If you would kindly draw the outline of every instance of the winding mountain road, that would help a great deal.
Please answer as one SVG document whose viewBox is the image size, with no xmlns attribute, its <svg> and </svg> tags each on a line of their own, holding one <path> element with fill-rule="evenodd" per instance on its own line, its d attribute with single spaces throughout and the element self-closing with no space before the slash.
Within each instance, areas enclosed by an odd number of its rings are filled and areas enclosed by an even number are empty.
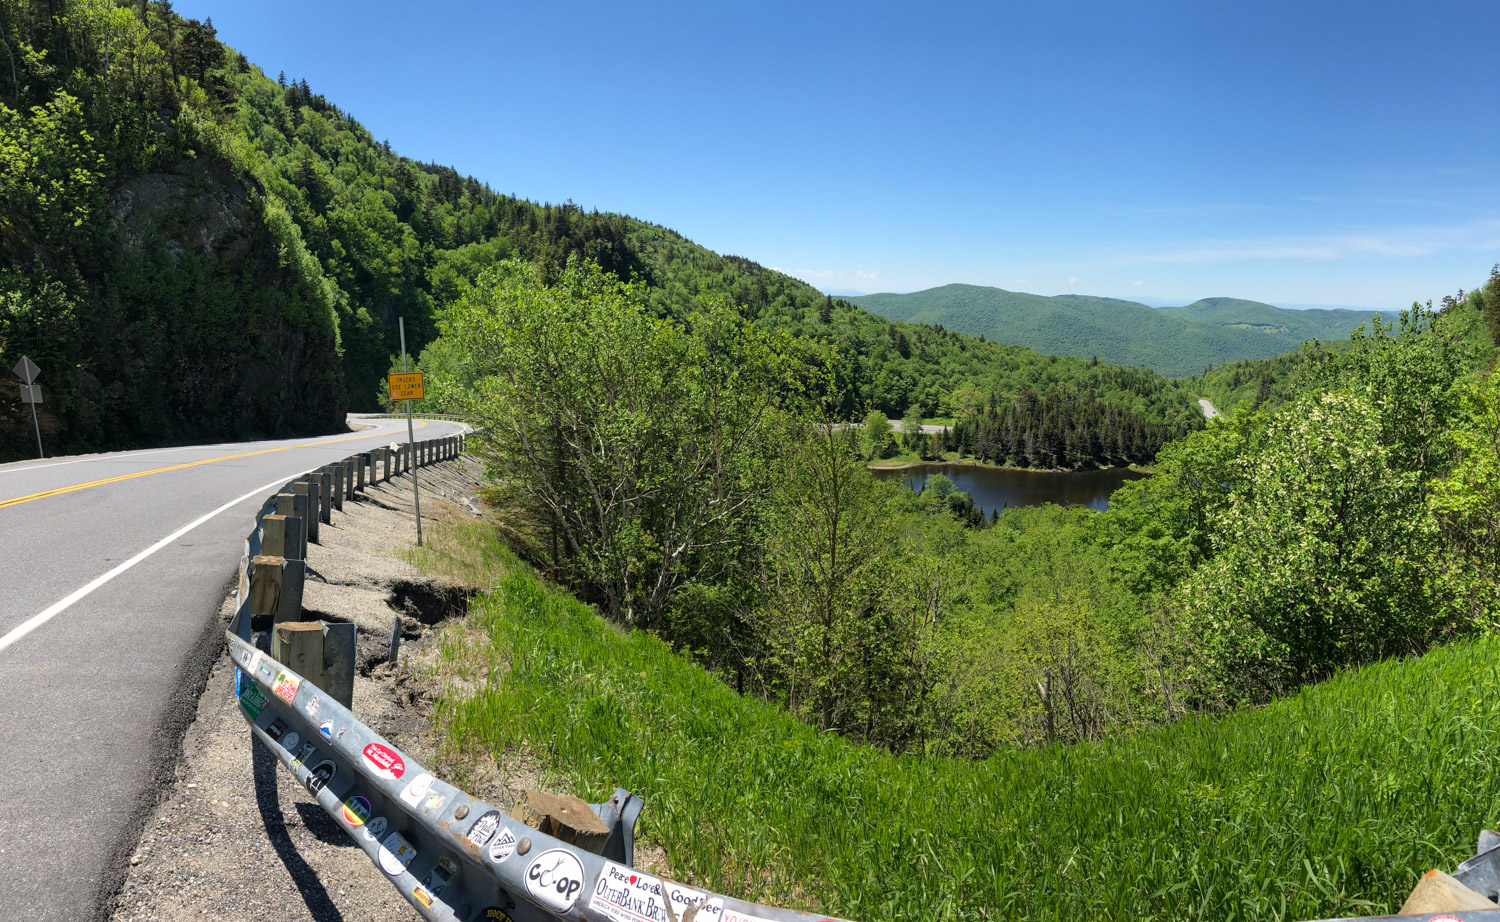
<svg viewBox="0 0 1500 922">
<path fill-rule="evenodd" d="M 218 612 L 237 567 L 252 515 L 269 492 L 297 475 L 363 450 L 406 439 L 405 420 L 370 420 L 368 430 L 316 438 L 154 449 L 0 465 L 0 770 L 0 920 L 82 920 L 100 918 L 120 881 L 159 783 L 174 770 L 178 745 L 223 634 Z M 459 422 L 418 421 L 418 440 L 461 432 Z"/>
</svg>

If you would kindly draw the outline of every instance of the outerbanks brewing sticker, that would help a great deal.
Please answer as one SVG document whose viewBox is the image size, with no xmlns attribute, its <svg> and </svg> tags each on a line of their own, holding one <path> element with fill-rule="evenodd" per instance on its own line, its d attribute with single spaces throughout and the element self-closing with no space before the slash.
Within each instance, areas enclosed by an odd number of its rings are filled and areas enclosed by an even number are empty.
<svg viewBox="0 0 1500 922">
<path fill-rule="evenodd" d="M 565 911 L 572 907 L 578 898 L 583 887 L 584 871 L 581 864 L 571 851 L 564 849 L 550 849 L 537 855 L 528 867 L 525 876 L 526 889 L 531 896 L 546 907 L 558 911 Z"/>
<path fill-rule="evenodd" d="M 670 881 L 664 881 L 612 862 L 606 862 L 592 891 L 589 904 L 589 912 L 599 914 L 617 922 L 667 922 L 671 919 L 681 919 L 692 907 L 699 907 L 692 918 L 706 922 L 721 922 L 723 915 L 722 901 L 717 897 L 705 903 L 705 894 Z M 667 914 L 665 904 L 669 900 L 671 904 L 671 917 Z"/>
</svg>

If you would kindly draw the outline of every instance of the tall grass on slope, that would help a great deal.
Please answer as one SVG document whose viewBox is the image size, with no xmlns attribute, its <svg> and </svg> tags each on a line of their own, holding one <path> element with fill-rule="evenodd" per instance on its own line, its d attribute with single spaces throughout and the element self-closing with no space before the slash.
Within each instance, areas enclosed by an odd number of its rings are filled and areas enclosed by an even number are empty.
<svg viewBox="0 0 1500 922">
<path fill-rule="evenodd" d="M 650 636 L 614 630 L 576 601 L 517 571 L 472 607 L 466 628 L 489 636 L 487 652 L 462 644 L 456 631 L 444 655 L 479 683 L 441 702 L 438 715 L 453 757 L 525 745 L 570 780 L 576 793 L 600 800 L 618 783 L 646 798 L 641 832 L 663 843 L 679 876 L 729 893 L 863 919 L 1292 919 L 1394 910 L 1422 870 L 1451 867 L 1470 853 L 1475 832 L 1500 817 L 1495 760 L 1500 752 L 1500 641 L 1485 640 L 1347 674 L 1267 708 L 1214 721 L 1198 720 L 1104 744 L 1012 752 L 977 763 L 887 755 L 805 727 L 769 705 L 737 695 Z"/>
</svg>

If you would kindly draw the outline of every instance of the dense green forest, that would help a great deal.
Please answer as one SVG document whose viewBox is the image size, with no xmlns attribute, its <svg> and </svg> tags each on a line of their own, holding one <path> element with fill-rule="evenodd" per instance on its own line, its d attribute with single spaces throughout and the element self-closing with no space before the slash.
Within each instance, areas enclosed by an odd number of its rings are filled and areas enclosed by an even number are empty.
<svg viewBox="0 0 1500 922">
<path fill-rule="evenodd" d="M 487 330 L 485 344 L 445 356 L 450 400 L 493 426 L 471 443 L 490 463 L 503 530 L 468 525 L 461 559 L 500 562 L 466 621 L 452 625 L 441 643 L 437 719 L 451 764 L 478 771 L 519 746 L 593 798 L 625 783 L 650 801 L 641 833 L 664 846 L 676 874 L 758 900 L 857 918 L 1297 920 L 1394 912 L 1422 872 L 1470 857 L 1474 831 L 1500 808 L 1489 765 L 1497 740 L 1494 686 L 1500 588 L 1500 271 L 1479 290 L 1275 364 L 1299 370 L 1275 381 L 1276 396 L 1163 448 L 1155 475 L 1116 492 L 1106 513 L 1049 506 L 1005 510 L 992 527 L 974 526 L 955 504 L 876 482 L 863 470 L 868 448 L 801 401 L 807 344 L 754 336 L 725 314 L 679 326 L 651 320 L 628 292 L 583 272 L 548 287 L 519 266 L 483 280 L 444 317 L 450 333 Z M 532 388 L 549 363 L 585 352 L 610 370 L 646 349 L 677 373 L 621 396 L 584 374 Z M 630 500 L 614 515 L 584 520 L 588 484 Z M 607 430 L 635 440 L 606 457 L 586 448 Z M 627 582 L 658 586 L 667 570 L 673 596 L 657 607 Z M 676 566 L 660 552 L 709 525 Z M 713 522 L 677 520 L 683 512 L 713 515 L 714 503 L 735 513 Z M 715 432 L 745 453 L 704 451 Z M 539 312 L 561 340 L 537 337 Z M 592 607 L 545 582 L 561 578 Z M 641 627 L 621 634 L 598 613 Z"/>
<path fill-rule="evenodd" d="M 0 365 L 27 353 L 43 367 L 44 429 L 55 451 L 334 429 L 347 409 L 378 409 L 382 377 L 397 350 L 396 319 L 403 316 L 414 353 L 435 336 L 437 311 L 460 295 L 485 268 L 507 258 L 521 259 L 554 276 L 575 256 L 623 280 L 637 279 L 652 313 L 683 321 L 705 301 L 721 301 L 762 330 L 810 338 L 826 345 L 829 374 L 822 379 L 843 419 L 858 419 L 872 408 L 898 417 L 915 405 L 928 415 L 948 415 L 969 401 L 1035 399 L 1060 409 L 1088 404 L 1087 423 L 1116 451 L 1081 463 L 1119 460 L 1117 428 L 1130 434 L 1129 460 L 1145 460 L 1159 440 L 1136 438 L 1147 431 L 1174 438 L 1196 428 L 1190 392 L 1159 378 L 986 342 L 934 327 L 892 323 L 744 258 L 716 255 L 668 229 L 631 218 L 505 196 L 449 167 L 404 159 L 302 79 L 269 76 L 219 41 L 211 22 L 183 19 L 157 0 L 4 0 L 0 29 L 6 51 L 0 78 Z M 17 457 L 31 423 L 15 400 L 0 401 L 0 452 Z"/>
<path fill-rule="evenodd" d="M 1497 351 L 1487 314 L 1500 282 L 1436 312 L 1416 305 L 1395 324 L 1358 331 L 1338 349 L 1308 347 L 1282 398 L 1165 444 L 1150 478 L 1126 485 L 1103 515 L 1082 509 L 1018 509 L 986 521 L 955 496 L 877 483 L 865 469 L 873 445 L 841 420 L 829 342 L 764 330 L 723 302 L 679 320 L 652 311 L 650 290 L 577 263 L 554 275 L 515 260 L 488 272 L 441 316 L 443 335 L 422 354 L 438 404 L 483 424 L 474 446 L 490 467 L 492 501 L 516 550 L 609 616 L 688 649 L 735 688 L 776 702 L 813 725 L 900 752 L 981 757 L 1008 746 L 1093 740 L 1190 715 L 1267 702 L 1341 670 L 1491 629 L 1500 526 L 1493 514 L 1500 447 L 1493 439 L 1497 378 L 1485 377 Z M 1017 405 L 980 400 L 961 410 L 949 436 L 1047 463 L 1010 439 Z M 1048 450 L 1083 450 L 1058 431 Z"/>
<path fill-rule="evenodd" d="M 1305 348 L 1265 359 L 1230 362 L 1208 370 L 1185 383 L 1212 401 L 1222 414 L 1229 415 L 1236 411 L 1278 407 L 1296 393 L 1306 369 L 1321 364 L 1326 351 L 1342 352 L 1360 338 L 1307 344 Z M 1484 285 L 1467 292 L 1461 289 L 1455 294 L 1443 296 L 1436 308 L 1444 312 L 1468 308 L 1479 313 L 1482 329 L 1491 330 L 1500 344 L 1500 275 L 1500 265 L 1496 265 Z"/>
<path fill-rule="evenodd" d="M 1229 298 L 1207 298 L 1182 307 L 1157 309 L 1132 301 L 1076 295 L 1042 296 L 976 285 L 952 284 L 907 294 L 872 294 L 851 299 L 866 309 L 893 320 L 934 325 L 1045 353 L 1099 359 L 1110 363 L 1147 367 L 1170 377 L 1186 377 L 1226 361 L 1268 357 L 1296 349 L 1306 340 L 1340 340 L 1374 316 L 1393 321 L 1395 312 L 1341 310 L 1290 310 L 1252 301 Z"/>
</svg>

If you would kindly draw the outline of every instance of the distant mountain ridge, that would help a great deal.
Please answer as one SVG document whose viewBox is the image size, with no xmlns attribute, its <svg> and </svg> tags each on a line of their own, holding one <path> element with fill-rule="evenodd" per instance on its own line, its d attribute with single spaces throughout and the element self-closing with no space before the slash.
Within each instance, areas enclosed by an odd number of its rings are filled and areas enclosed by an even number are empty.
<svg viewBox="0 0 1500 922">
<path fill-rule="evenodd" d="M 1298 348 L 1303 341 L 1341 339 L 1374 316 L 1392 320 L 1395 312 L 1314 309 L 1290 310 L 1259 302 L 1225 297 L 1206 298 L 1181 307 L 1156 308 L 1130 300 L 1080 295 L 1044 296 L 989 287 L 957 283 L 908 294 L 875 294 L 849 299 L 858 305 L 889 320 L 932 325 L 1050 354 L 1099 359 L 1114 364 L 1143 365 L 1171 377 L 1186 377 L 1227 361 L 1272 356 Z"/>
</svg>

